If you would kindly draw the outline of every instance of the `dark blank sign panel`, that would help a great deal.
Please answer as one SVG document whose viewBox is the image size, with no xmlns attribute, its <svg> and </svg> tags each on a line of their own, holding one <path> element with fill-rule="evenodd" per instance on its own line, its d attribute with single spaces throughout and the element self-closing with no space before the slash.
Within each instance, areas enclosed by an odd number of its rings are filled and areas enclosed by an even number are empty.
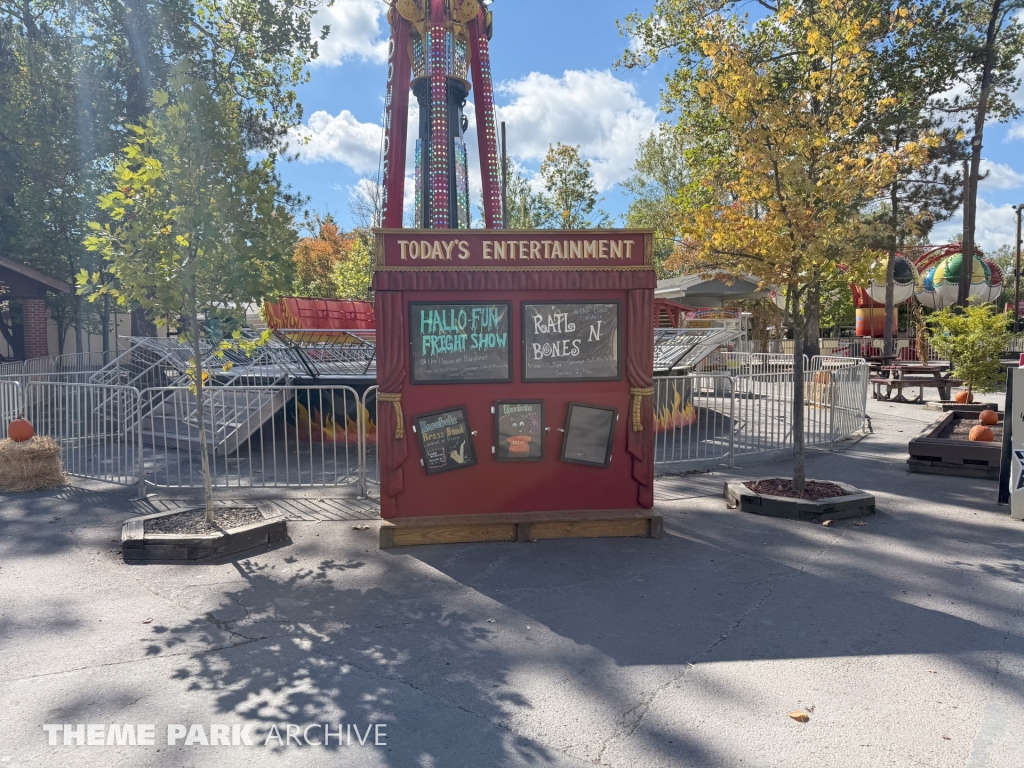
<svg viewBox="0 0 1024 768">
<path fill-rule="evenodd" d="M 409 302 L 410 376 L 412 383 L 471 383 L 511 381 L 510 330 L 511 303 L 507 302 L 463 303 L 431 303 Z"/>
<path fill-rule="evenodd" d="M 617 409 L 613 408 L 575 403 L 570 403 L 565 436 L 563 442 L 562 461 L 604 467 L 610 463 L 612 443 L 617 419 Z"/>
<path fill-rule="evenodd" d="M 615 299 L 603 302 L 523 303 L 523 380 L 527 382 L 543 382 L 577 380 L 608 381 L 621 379 L 621 365 L 620 302 Z"/>
</svg>

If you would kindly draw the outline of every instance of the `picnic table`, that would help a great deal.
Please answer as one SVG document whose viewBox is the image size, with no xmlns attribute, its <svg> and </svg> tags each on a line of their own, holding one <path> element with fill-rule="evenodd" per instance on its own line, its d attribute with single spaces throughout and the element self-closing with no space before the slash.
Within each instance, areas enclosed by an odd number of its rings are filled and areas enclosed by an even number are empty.
<svg viewBox="0 0 1024 768">
<path fill-rule="evenodd" d="M 891 364 L 897 358 L 896 354 L 878 354 L 865 356 L 864 359 L 869 367 L 869 373 L 873 375 L 880 374 L 882 366 Z"/>
<path fill-rule="evenodd" d="M 893 399 L 899 402 L 909 402 L 919 403 L 924 401 L 923 393 L 925 388 L 935 388 L 943 400 L 951 400 L 951 388 L 962 384 L 960 380 L 951 378 L 948 363 L 933 363 L 935 364 L 903 363 L 880 366 L 880 370 L 888 376 L 872 377 L 870 380 L 874 387 L 873 398 L 883 400 Z M 919 394 L 915 400 L 909 401 L 903 396 L 903 388 L 918 388 Z"/>
</svg>

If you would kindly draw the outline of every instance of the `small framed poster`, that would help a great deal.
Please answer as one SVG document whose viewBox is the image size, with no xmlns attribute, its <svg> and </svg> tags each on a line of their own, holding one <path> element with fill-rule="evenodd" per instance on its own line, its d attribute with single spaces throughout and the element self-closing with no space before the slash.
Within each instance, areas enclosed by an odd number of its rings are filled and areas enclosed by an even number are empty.
<svg viewBox="0 0 1024 768">
<path fill-rule="evenodd" d="M 417 435 L 422 455 L 421 463 L 427 475 L 431 475 L 474 466 L 477 462 L 472 439 L 464 407 L 460 406 L 415 416 L 413 420 L 413 427 Z"/>
<path fill-rule="evenodd" d="M 496 401 L 494 406 L 495 422 L 495 458 L 499 461 L 541 461 L 544 455 L 544 402 L 540 400 L 519 400 L 515 401 Z"/>
<path fill-rule="evenodd" d="M 566 462 L 605 467 L 610 463 L 613 440 L 618 417 L 617 409 L 612 407 L 574 403 L 570 403 L 566 423 L 561 459 Z"/>
</svg>

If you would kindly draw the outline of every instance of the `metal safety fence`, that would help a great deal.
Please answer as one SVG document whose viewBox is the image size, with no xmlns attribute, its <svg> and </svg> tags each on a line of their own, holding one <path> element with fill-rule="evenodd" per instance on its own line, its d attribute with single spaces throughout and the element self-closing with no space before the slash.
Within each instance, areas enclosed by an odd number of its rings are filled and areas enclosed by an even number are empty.
<svg viewBox="0 0 1024 768">
<path fill-rule="evenodd" d="M 0 379 L 0 414 L 5 421 L 22 414 L 34 423 L 37 434 L 51 436 L 61 444 L 68 474 L 124 485 L 137 485 L 143 495 L 153 489 L 199 489 L 203 484 L 200 421 L 207 432 L 207 458 L 215 489 L 331 488 L 362 497 L 379 497 L 380 477 L 377 455 L 377 387 L 356 388 L 339 385 L 299 385 L 275 383 L 206 387 L 203 413 L 198 410 L 194 393 L 187 387 L 134 388 L 130 386 L 46 380 L 20 381 Z M 654 391 L 656 465 L 697 465 L 709 462 L 734 464 L 736 458 L 792 447 L 793 372 L 771 355 L 721 358 L 727 371 L 658 377 Z M 868 381 L 867 366 L 854 360 L 822 357 L 810 360 L 804 375 L 804 433 L 807 446 L 828 447 L 864 428 Z"/>
<path fill-rule="evenodd" d="M 0 380 L 0 419 L 5 424 L 11 420 L 21 415 L 21 387 L 19 382 Z"/>
<path fill-rule="evenodd" d="M 137 483 L 140 453 L 137 426 L 139 391 L 129 387 L 42 381 L 31 381 L 21 389 L 21 412 L 33 424 L 36 434 L 52 437 L 61 445 L 65 469 L 69 474 L 92 478 L 122 485 L 131 485 Z"/>
<path fill-rule="evenodd" d="M 743 373 L 734 376 L 694 374 L 655 378 L 655 465 L 670 465 L 714 462 L 734 465 L 736 458 L 791 448 L 793 443 L 793 412 L 795 373 L 790 370 L 765 373 Z M 803 433 L 805 446 L 831 448 L 839 441 L 865 429 L 868 385 L 868 367 L 862 363 L 815 357 L 803 375 Z"/>
<path fill-rule="evenodd" d="M 206 433 L 208 461 L 214 488 L 341 487 L 361 490 L 364 447 L 373 425 L 368 423 L 363 397 L 351 387 L 338 385 L 297 386 L 280 384 L 210 387 L 204 389 L 204 408 L 200 417 L 194 393 L 187 386 L 143 389 L 139 406 L 139 437 L 143 447 L 140 483 L 142 488 L 202 488 L 202 456 L 199 429 L 201 417 Z"/>
</svg>

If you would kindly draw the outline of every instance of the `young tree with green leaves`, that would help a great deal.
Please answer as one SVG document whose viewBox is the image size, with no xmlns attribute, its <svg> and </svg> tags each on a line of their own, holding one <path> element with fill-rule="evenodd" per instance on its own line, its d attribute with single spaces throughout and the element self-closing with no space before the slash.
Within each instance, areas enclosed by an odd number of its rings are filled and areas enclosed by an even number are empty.
<svg viewBox="0 0 1024 768">
<path fill-rule="evenodd" d="M 97 272 L 78 275 L 79 290 L 93 301 L 112 296 L 121 307 L 141 306 L 160 324 L 174 323 L 193 348 L 192 370 L 199 423 L 199 438 L 208 522 L 215 518 L 205 422 L 203 331 L 203 315 L 236 315 L 244 318 L 245 307 L 290 285 L 290 264 L 297 236 L 291 222 L 296 201 L 281 190 L 270 158 L 250 163 L 239 122 L 242 111 L 231 95 L 221 99 L 204 81 L 193 80 L 183 74 L 171 78 L 169 92 L 157 91 L 153 94 L 154 109 L 143 125 L 132 128 L 134 138 L 124 149 L 124 158 L 112 172 L 112 189 L 98 200 L 105 220 L 90 223 L 93 234 L 85 240 L 87 249 L 103 255 L 110 281 Z M 224 342 L 213 346 L 223 355 L 223 346 Z"/>
<path fill-rule="evenodd" d="M 1005 382 L 1005 368 L 1001 362 L 1001 355 L 1008 346 L 1011 336 L 1007 328 L 1007 318 L 991 305 L 972 302 L 966 307 L 954 306 L 932 313 L 925 321 L 930 331 L 930 344 L 938 355 L 950 361 L 953 371 L 972 394 L 976 391 L 983 393 L 995 391 Z"/>
<path fill-rule="evenodd" d="M 540 176 L 546 192 L 547 203 L 553 214 L 553 226 L 562 229 L 581 229 L 606 226 L 610 223 L 610 217 L 603 211 L 597 208 L 598 192 L 591 173 L 590 163 L 581 157 L 579 146 L 558 144 L 550 147 L 540 167 Z"/>
<path fill-rule="evenodd" d="M 337 287 L 337 298 L 363 301 L 370 300 L 372 280 L 374 269 L 372 235 L 368 230 L 356 231 L 342 259 L 335 262 L 331 276 Z"/>
<path fill-rule="evenodd" d="M 689 147 L 685 137 L 674 126 L 663 124 L 640 144 L 632 175 L 622 185 L 633 197 L 626 214 L 626 227 L 655 230 L 654 247 L 654 259 L 659 278 L 668 277 L 672 273 L 664 267 L 675 251 L 675 201 L 690 179 L 685 160 L 686 152 Z"/>
<path fill-rule="evenodd" d="M 543 193 L 534 192 L 530 181 L 519 166 L 514 166 L 507 182 L 508 229 L 536 229 L 549 228 L 558 224 L 550 203 Z"/>
<path fill-rule="evenodd" d="M 132 138 L 127 125 L 143 125 L 153 105 L 152 90 L 165 89 L 174 73 L 183 71 L 217 93 L 230 94 L 237 104 L 238 122 L 245 149 L 277 155 L 285 151 L 288 131 L 303 115 L 294 88 L 308 79 L 307 64 L 318 56 L 318 42 L 329 32 L 327 26 L 310 34 L 314 14 L 333 0 L 197 0 L 99 0 L 89 3 L 63 3 L 56 0 L 1 0 L 0 5 L 0 253 L 59 278 L 71 280 L 78 270 L 103 271 L 82 246 L 86 222 L 96 218 L 97 183 L 117 161 L 118 150 Z M 82 332 L 91 325 L 109 331 L 109 312 L 104 311 L 105 300 L 84 308 L 80 297 L 49 299 L 51 313 L 62 329 L 74 324 L 77 351 L 83 351 Z M 155 331 L 143 311 L 132 311 L 133 332 L 142 336 Z M 0 312 L 0 335 L 12 336 L 6 312 Z"/>
</svg>

